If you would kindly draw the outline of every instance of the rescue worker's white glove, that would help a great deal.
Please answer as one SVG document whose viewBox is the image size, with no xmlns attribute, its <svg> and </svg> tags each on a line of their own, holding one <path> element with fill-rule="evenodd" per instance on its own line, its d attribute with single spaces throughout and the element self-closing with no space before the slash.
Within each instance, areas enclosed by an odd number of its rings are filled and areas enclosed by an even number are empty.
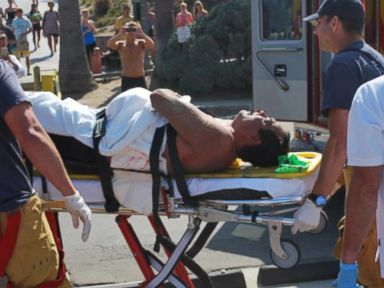
<svg viewBox="0 0 384 288">
<path fill-rule="evenodd" d="M 65 198 L 66 208 L 72 217 L 73 227 L 77 229 L 80 223 L 79 218 L 83 223 L 83 229 L 81 237 L 84 242 L 88 239 L 90 233 L 91 227 L 91 216 L 92 212 L 77 190 L 76 193 L 72 195 L 63 197 Z"/>
<path fill-rule="evenodd" d="M 303 232 L 311 230 L 318 227 L 320 220 L 322 207 L 317 207 L 311 200 L 307 199 L 306 199 L 303 205 L 294 213 L 294 217 L 295 221 L 293 227 L 292 225 L 291 230 L 292 234 L 296 234 L 298 232 Z"/>
</svg>

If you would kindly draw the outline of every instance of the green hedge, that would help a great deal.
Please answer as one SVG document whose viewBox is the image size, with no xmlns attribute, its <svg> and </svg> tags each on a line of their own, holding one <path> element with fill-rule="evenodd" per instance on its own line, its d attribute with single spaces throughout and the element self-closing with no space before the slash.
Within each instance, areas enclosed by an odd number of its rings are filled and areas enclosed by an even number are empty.
<svg viewBox="0 0 384 288">
<path fill-rule="evenodd" d="M 207 19 L 199 26 L 192 27 L 192 36 L 187 43 L 180 45 L 177 41 L 176 33 L 174 33 L 169 41 L 166 49 L 158 59 L 159 76 L 163 83 L 176 89 L 184 93 L 190 93 L 194 95 L 201 93 L 202 94 L 220 90 L 250 91 L 252 86 L 251 35 L 251 29 L 250 0 L 234 0 L 216 6 L 210 13 Z"/>
</svg>

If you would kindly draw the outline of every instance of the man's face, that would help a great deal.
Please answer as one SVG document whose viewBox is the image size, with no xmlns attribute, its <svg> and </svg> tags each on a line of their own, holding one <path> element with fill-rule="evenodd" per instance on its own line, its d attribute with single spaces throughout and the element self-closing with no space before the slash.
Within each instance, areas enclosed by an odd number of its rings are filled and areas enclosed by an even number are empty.
<svg viewBox="0 0 384 288">
<path fill-rule="evenodd" d="M 137 26 L 135 25 L 127 25 L 125 29 L 127 37 L 130 38 L 135 38 L 137 35 Z"/>
<path fill-rule="evenodd" d="M 274 118 L 270 117 L 263 111 L 251 112 L 252 111 L 241 110 L 236 116 L 233 121 L 232 125 L 234 129 L 242 134 L 246 135 L 251 133 L 258 137 L 259 132 L 262 128 L 269 129 L 275 132 L 278 137 L 284 137 L 284 132 L 281 126 L 279 126 Z"/>
<path fill-rule="evenodd" d="M 319 48 L 324 51 L 331 52 L 333 52 L 333 39 L 334 33 L 332 27 L 332 20 L 328 21 L 330 20 L 326 16 L 322 16 L 316 20 L 312 21 L 311 20 L 311 24 L 315 26 L 314 34 L 318 37 L 319 44 Z"/>
<path fill-rule="evenodd" d="M 131 15 L 130 14 L 130 8 L 123 8 L 123 10 L 122 10 L 124 15 L 127 16 Z"/>
</svg>

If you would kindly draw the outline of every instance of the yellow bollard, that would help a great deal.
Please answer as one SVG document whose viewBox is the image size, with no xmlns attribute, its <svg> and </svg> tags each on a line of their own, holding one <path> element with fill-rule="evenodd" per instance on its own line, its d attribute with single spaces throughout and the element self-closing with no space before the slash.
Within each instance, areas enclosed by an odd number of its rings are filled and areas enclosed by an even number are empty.
<svg viewBox="0 0 384 288">
<path fill-rule="evenodd" d="M 41 75 L 41 90 L 44 91 L 49 91 L 53 93 L 55 92 L 55 75 L 49 74 L 51 75 L 47 74 L 49 75 Z"/>
</svg>

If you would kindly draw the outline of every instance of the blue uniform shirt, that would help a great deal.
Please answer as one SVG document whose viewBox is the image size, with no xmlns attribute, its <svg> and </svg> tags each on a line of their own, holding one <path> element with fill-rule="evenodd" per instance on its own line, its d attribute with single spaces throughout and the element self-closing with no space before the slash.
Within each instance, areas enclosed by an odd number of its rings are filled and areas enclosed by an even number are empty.
<svg viewBox="0 0 384 288">
<path fill-rule="evenodd" d="M 384 74 L 384 57 L 363 41 L 356 41 L 346 48 L 338 52 L 331 61 L 326 71 L 324 93 L 321 110 L 323 115 L 327 116 L 330 109 L 342 109 L 349 110 L 355 93 L 358 87 L 364 83 L 379 76 Z"/>
<path fill-rule="evenodd" d="M 26 100 L 24 92 L 21 87 L 14 71 L 4 61 L 0 60 L 0 212 L 5 212 L 15 209 L 26 202 L 32 193 L 32 189 L 28 172 L 23 162 L 19 144 L 6 124 L 4 120 L 5 113 L 14 106 Z"/>
</svg>

